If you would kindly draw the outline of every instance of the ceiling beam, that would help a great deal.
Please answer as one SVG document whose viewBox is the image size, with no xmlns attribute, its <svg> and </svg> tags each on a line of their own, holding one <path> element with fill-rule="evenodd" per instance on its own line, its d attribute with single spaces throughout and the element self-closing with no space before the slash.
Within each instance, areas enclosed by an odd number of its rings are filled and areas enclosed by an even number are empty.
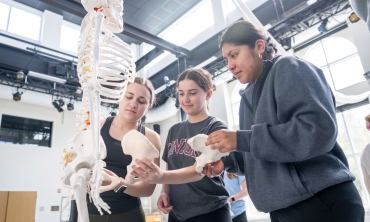
<svg viewBox="0 0 370 222">
<path fill-rule="evenodd" d="M 164 76 L 168 76 L 170 80 L 175 80 L 178 75 L 180 74 L 179 71 L 184 70 L 185 66 L 188 67 L 194 67 L 205 61 L 219 52 L 218 43 L 218 37 L 221 33 L 217 33 L 209 39 L 198 46 L 191 51 L 191 58 L 180 58 L 174 62 L 170 64 L 150 77 L 149 78 L 153 84 L 155 88 L 157 88 L 165 84 L 164 81 Z"/>
<path fill-rule="evenodd" d="M 136 72 L 140 71 L 140 70 L 156 58 L 163 53 L 164 53 L 164 50 L 158 49 L 157 47 L 153 49 L 145 55 L 143 56 L 135 62 L 136 66 Z"/>
<path fill-rule="evenodd" d="M 150 33 L 146 32 L 127 23 L 124 23 L 124 29 L 122 33 L 127 36 L 149 44 L 154 46 L 160 49 L 168 51 L 173 54 L 179 57 L 189 57 L 190 55 L 189 50 L 176 45 L 157 36 Z M 56 0 L 40 0 L 44 3 L 58 8 L 75 15 L 79 17 L 83 18 L 87 13 L 81 4 L 74 1 L 68 0 L 62 0 L 64 1 Z"/>
</svg>

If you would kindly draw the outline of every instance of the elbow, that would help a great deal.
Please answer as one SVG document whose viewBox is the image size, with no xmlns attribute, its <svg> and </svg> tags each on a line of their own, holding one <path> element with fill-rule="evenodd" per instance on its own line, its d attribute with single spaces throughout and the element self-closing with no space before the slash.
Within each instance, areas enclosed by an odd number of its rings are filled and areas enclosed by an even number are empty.
<svg viewBox="0 0 370 222">
<path fill-rule="evenodd" d="M 154 184 L 150 184 L 150 187 L 149 188 L 144 191 L 146 192 L 143 192 L 143 196 L 141 197 L 149 197 L 153 195 L 151 194 L 153 194 L 155 189 L 155 185 Z"/>
</svg>

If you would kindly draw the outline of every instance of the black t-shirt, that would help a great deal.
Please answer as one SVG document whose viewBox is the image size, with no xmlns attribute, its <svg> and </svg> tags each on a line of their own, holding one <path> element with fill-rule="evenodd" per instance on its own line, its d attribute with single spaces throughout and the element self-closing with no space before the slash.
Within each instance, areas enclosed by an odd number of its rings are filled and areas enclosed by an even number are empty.
<svg viewBox="0 0 370 222">
<path fill-rule="evenodd" d="M 113 121 L 114 117 L 108 117 L 106 121 L 101 129 L 101 135 L 103 139 L 106 146 L 107 152 L 107 157 L 103 160 L 106 164 L 106 169 L 110 170 L 120 177 L 125 178 L 127 173 L 127 166 L 131 163 L 132 159 L 131 155 L 126 155 L 123 151 L 121 145 L 121 141 L 115 139 L 110 136 L 109 130 Z M 121 193 L 117 193 L 112 190 L 100 194 L 100 197 L 110 206 L 110 210 L 112 214 L 118 214 L 130 211 L 137 208 L 142 204 L 139 198 L 131 196 L 122 192 Z M 87 196 L 88 202 L 88 208 L 89 214 L 100 214 L 94 204 L 90 202 Z M 145 135 L 145 127 L 139 124 L 138 130 Z M 108 213 L 103 210 L 105 215 L 109 215 Z"/>
<path fill-rule="evenodd" d="M 224 186 L 222 175 L 218 177 L 208 178 L 207 176 L 203 177 L 200 181 L 184 184 L 169 185 L 169 191 L 170 203 L 173 208 L 170 213 L 176 218 L 181 221 L 200 215 L 208 213 L 228 205 L 227 201 L 228 193 Z M 174 170 L 179 169 L 193 165 L 197 156 L 201 155 L 201 152 L 195 151 L 188 145 L 187 140 L 198 134 L 204 134 L 208 135 L 213 132 L 222 129 L 227 129 L 227 125 L 217 118 L 209 116 L 208 118 L 200 122 L 194 123 L 190 123 L 186 121 L 174 125 L 169 131 L 162 158 L 168 165 L 168 170 Z"/>
</svg>

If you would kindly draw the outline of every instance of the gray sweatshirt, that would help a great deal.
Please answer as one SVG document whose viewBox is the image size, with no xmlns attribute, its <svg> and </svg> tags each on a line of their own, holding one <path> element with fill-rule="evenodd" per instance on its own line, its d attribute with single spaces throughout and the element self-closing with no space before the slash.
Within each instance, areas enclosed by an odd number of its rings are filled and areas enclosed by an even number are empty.
<svg viewBox="0 0 370 222">
<path fill-rule="evenodd" d="M 240 93 L 242 97 L 239 113 L 240 119 L 240 128 L 237 132 L 237 152 L 223 159 L 225 170 L 239 174 L 244 171 L 250 197 L 257 209 L 264 212 L 269 212 L 290 206 L 311 197 L 316 193 L 330 186 L 355 179 L 348 167 L 348 163 L 342 149 L 336 141 L 337 135 L 337 128 L 335 106 L 335 100 L 322 71 L 309 62 L 293 56 L 276 56 L 270 61 L 264 61 L 262 74 L 254 86 L 251 104 L 247 98 L 244 91 Z"/>
</svg>

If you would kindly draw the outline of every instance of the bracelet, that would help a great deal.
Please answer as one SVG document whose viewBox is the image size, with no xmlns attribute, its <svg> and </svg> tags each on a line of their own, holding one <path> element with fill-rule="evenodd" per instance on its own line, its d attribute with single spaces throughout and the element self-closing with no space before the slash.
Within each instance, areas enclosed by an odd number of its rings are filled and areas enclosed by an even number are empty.
<svg viewBox="0 0 370 222">
<path fill-rule="evenodd" d="M 127 187 L 123 185 L 121 186 L 117 189 L 116 193 L 120 192 L 124 192 Z"/>
</svg>

